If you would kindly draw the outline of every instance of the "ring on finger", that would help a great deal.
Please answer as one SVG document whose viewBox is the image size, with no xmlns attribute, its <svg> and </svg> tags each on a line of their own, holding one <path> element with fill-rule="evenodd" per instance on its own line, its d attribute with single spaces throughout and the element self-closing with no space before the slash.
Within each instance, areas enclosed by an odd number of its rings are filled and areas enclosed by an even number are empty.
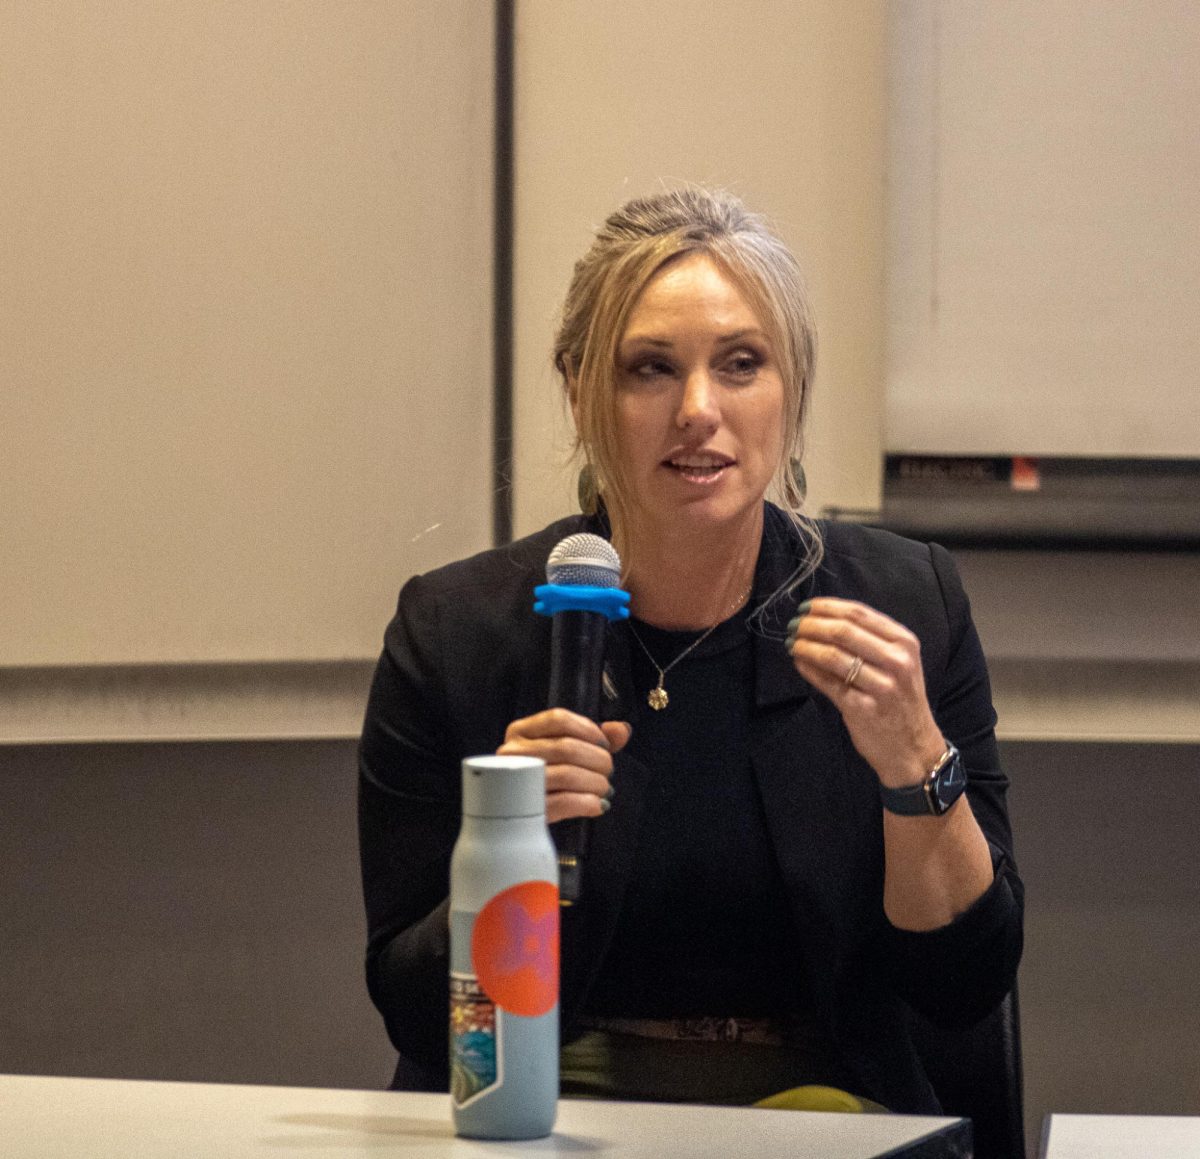
<svg viewBox="0 0 1200 1159">
<path fill-rule="evenodd" d="M 857 678 L 865 662 L 861 656 L 854 656 L 851 664 L 844 678 L 844 685 L 847 687 L 854 687 Z"/>
</svg>

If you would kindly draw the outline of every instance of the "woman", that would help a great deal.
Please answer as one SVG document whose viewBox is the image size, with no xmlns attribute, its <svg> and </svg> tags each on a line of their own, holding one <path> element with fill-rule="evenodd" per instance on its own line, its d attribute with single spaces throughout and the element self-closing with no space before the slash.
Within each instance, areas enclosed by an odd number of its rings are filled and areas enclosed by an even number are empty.
<svg viewBox="0 0 1200 1159">
<path fill-rule="evenodd" d="M 904 1027 L 909 1005 L 942 1024 L 970 1023 L 996 1005 L 1012 985 L 1021 945 L 1021 885 L 1014 868 L 984 658 L 949 554 L 867 528 L 816 525 L 804 516 L 796 466 L 812 374 L 814 339 L 803 281 L 787 248 L 733 197 L 688 188 L 629 203 L 610 218 L 575 271 L 555 352 L 595 496 L 588 512 L 519 542 L 412 580 L 404 587 L 375 679 L 361 749 L 360 809 L 370 989 L 402 1058 L 396 1085 L 445 1086 L 448 860 L 458 827 L 459 759 L 483 751 L 534 755 L 546 760 L 548 819 L 594 817 L 583 902 L 562 913 L 563 1090 L 637 1098 L 748 1103 L 801 1083 L 826 1082 L 906 1113 L 939 1110 Z M 528 612 L 551 547 L 579 529 L 610 535 L 621 556 L 634 619 L 608 630 L 604 722 L 546 708 L 550 625 Z"/>
</svg>

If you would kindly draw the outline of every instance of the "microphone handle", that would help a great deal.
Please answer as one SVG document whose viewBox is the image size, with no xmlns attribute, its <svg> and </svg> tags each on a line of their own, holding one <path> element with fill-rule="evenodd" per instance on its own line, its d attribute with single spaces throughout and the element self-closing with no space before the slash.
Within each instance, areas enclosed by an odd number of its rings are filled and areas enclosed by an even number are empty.
<svg viewBox="0 0 1200 1159">
<path fill-rule="evenodd" d="M 592 611 L 564 610 L 552 616 L 551 665 L 548 707 L 561 707 L 599 722 L 605 638 L 608 621 L 604 614 Z M 583 861 L 586 855 L 590 826 L 585 818 L 573 818 L 554 824 L 553 835 L 558 852 L 560 901 L 564 905 L 572 904 L 581 898 Z"/>
</svg>

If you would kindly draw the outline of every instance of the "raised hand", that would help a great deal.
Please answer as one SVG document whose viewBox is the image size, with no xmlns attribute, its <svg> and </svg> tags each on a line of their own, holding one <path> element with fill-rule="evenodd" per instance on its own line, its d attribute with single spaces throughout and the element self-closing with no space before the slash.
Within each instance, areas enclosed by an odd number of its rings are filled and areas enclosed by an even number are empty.
<svg viewBox="0 0 1200 1159">
<path fill-rule="evenodd" d="M 926 698 L 919 640 L 909 629 L 865 604 L 837 598 L 816 598 L 801 605 L 798 616 L 789 626 L 788 650 L 799 673 L 838 707 L 856 749 L 873 768 L 883 784 L 893 788 L 918 783 L 928 774 L 947 746 Z"/>
</svg>

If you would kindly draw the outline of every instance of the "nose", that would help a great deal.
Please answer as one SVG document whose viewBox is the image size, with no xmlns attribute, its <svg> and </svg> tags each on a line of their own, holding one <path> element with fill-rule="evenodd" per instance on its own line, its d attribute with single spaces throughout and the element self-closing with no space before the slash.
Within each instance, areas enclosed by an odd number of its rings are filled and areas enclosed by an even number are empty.
<svg viewBox="0 0 1200 1159">
<path fill-rule="evenodd" d="M 677 425 L 680 429 L 692 431 L 716 429 L 720 423 L 720 411 L 718 393 L 718 384 L 714 382 L 706 367 L 692 372 L 685 380 L 676 419 Z"/>
</svg>

